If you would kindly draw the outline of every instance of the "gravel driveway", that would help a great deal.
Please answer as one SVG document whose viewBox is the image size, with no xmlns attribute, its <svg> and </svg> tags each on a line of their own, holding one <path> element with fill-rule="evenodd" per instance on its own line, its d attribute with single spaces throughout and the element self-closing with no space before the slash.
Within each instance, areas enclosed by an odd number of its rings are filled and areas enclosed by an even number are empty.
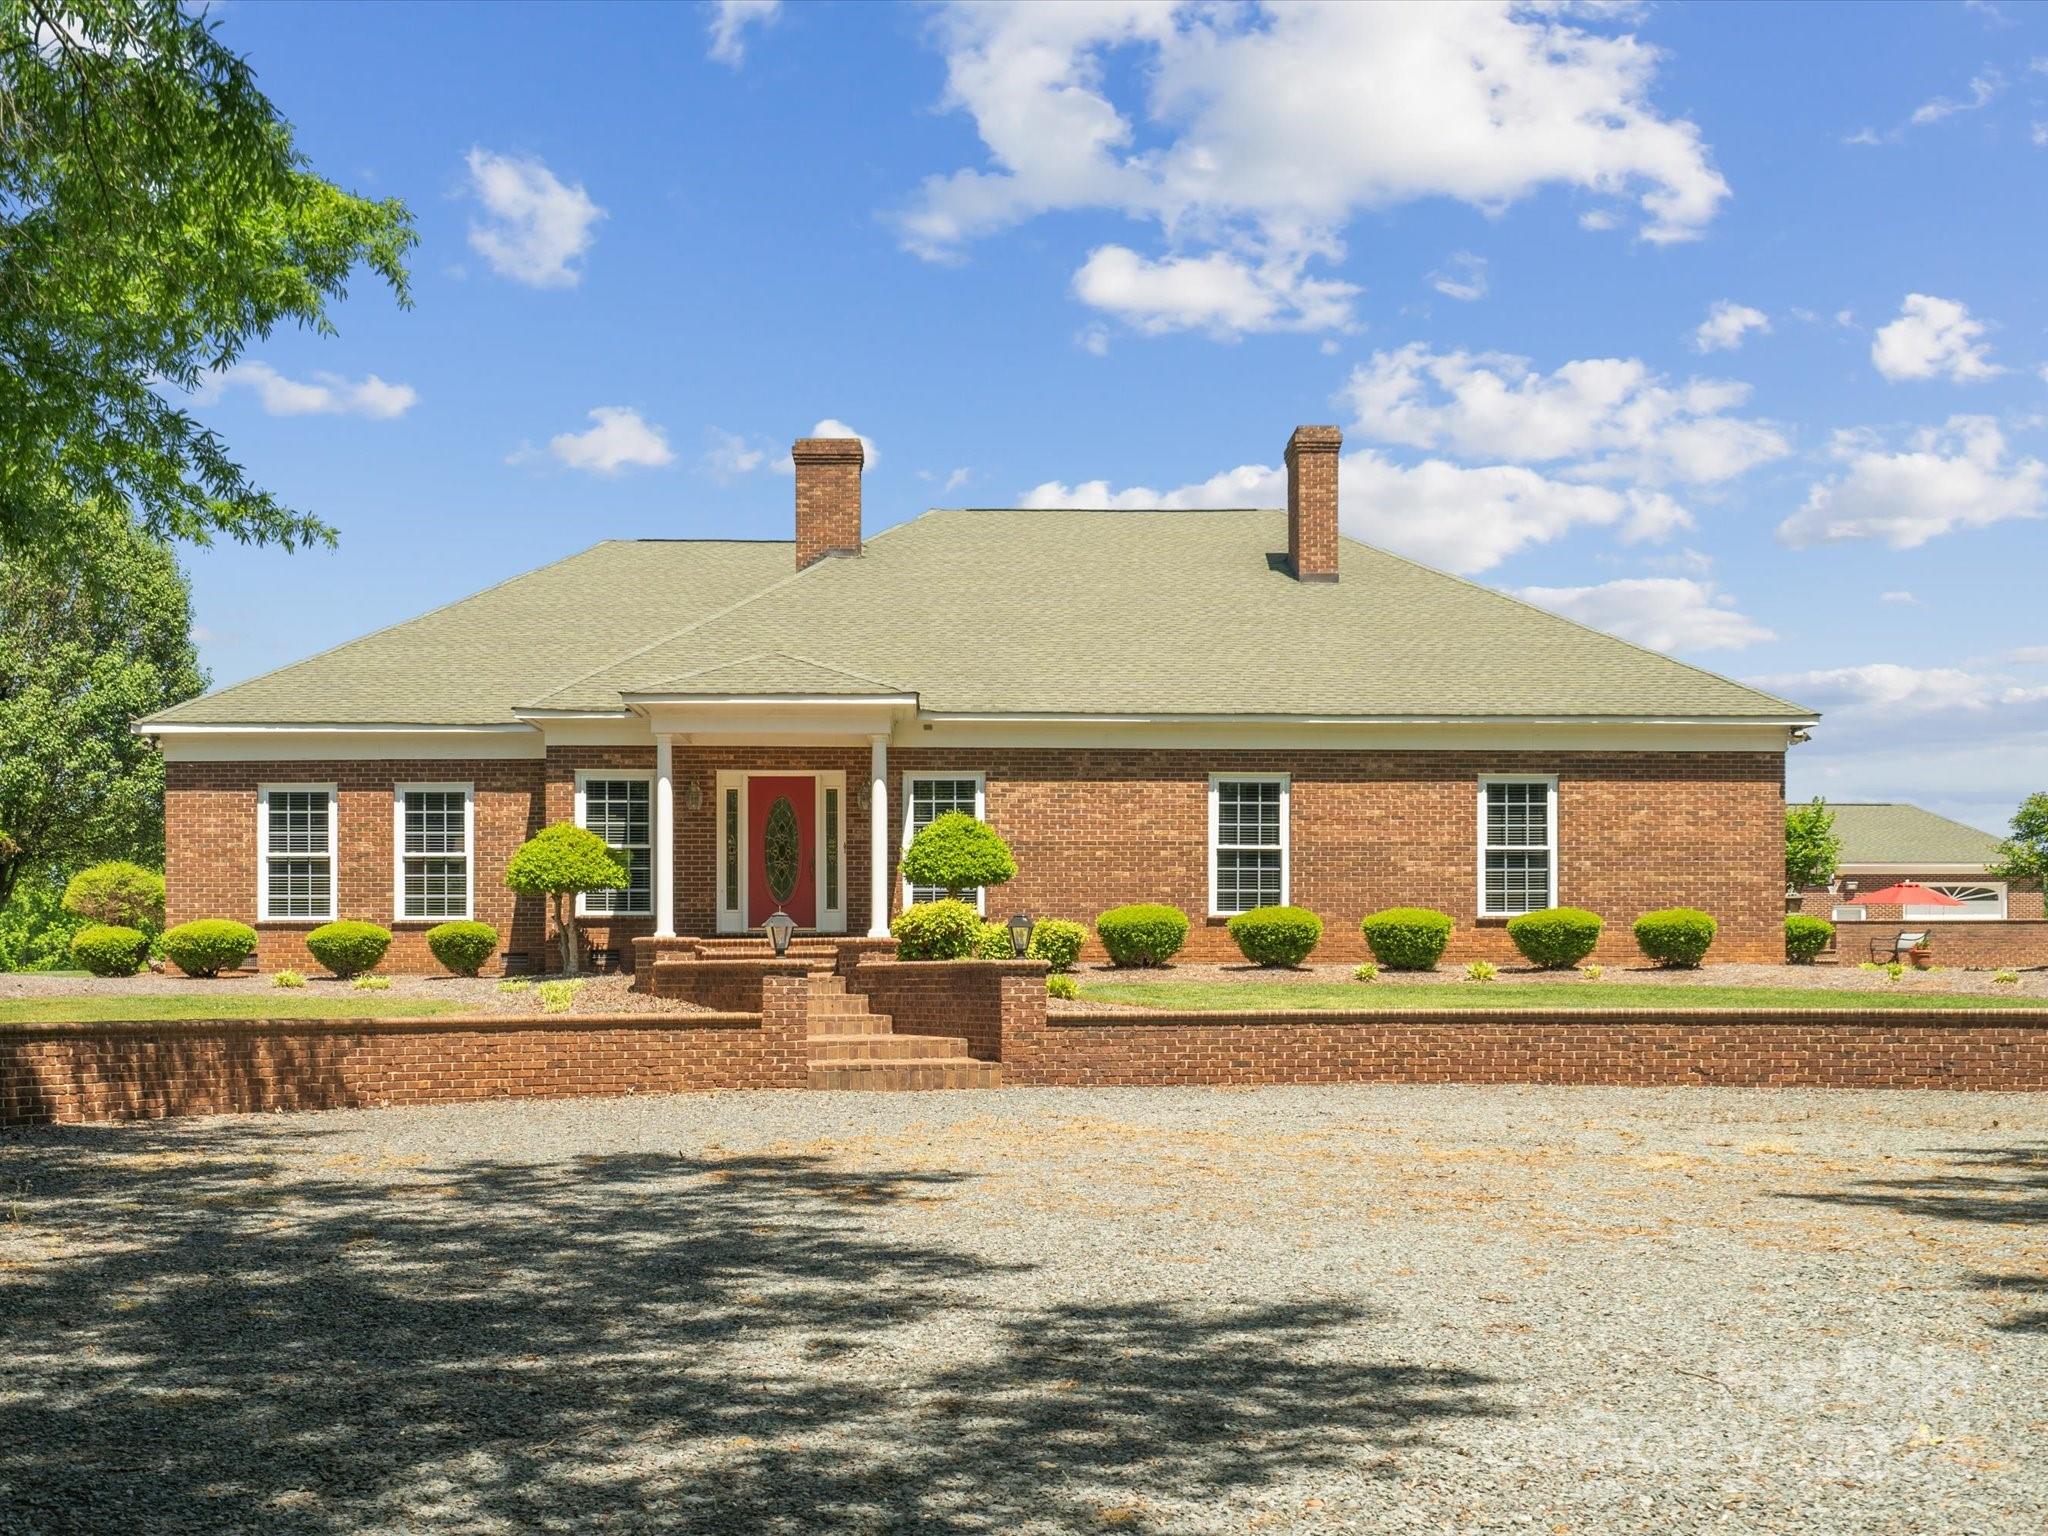
<svg viewBox="0 0 2048 1536">
<path fill-rule="evenodd" d="M 2028 1532 L 2048 1518 L 2048 1099 L 1984 1095 L 1345 1086 L 1337 1089 L 735 1095 L 488 1105 L 42 1130 L 0 1138 L 0 1531 L 319 1533 L 680 1532 Z"/>
</svg>

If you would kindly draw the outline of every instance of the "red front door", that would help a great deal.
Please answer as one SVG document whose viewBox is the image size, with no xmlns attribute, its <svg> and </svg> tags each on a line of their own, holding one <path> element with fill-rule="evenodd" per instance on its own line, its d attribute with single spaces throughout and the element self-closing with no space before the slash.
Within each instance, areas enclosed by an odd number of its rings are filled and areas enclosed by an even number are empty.
<svg viewBox="0 0 2048 1536">
<path fill-rule="evenodd" d="M 809 776 L 750 776 L 747 782 L 747 923 L 755 929 L 775 911 L 784 911 L 802 928 L 816 927 L 816 854 L 815 779 Z"/>
</svg>

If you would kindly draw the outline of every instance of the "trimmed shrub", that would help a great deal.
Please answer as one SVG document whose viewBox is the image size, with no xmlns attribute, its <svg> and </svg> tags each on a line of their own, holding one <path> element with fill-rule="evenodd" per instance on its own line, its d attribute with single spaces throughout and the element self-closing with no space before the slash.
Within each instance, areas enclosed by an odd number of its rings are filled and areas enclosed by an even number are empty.
<svg viewBox="0 0 2048 1536">
<path fill-rule="evenodd" d="M 1306 909 L 1289 906 L 1260 907 L 1232 916 L 1226 924 L 1227 930 L 1245 958 L 1256 965 L 1274 967 L 1299 966 L 1320 940 L 1323 928 L 1321 919 Z"/>
<path fill-rule="evenodd" d="M 1046 961 L 1052 973 L 1070 972 L 1077 963 L 1087 935 L 1086 926 L 1078 922 L 1053 918 L 1040 919 L 1035 925 L 1028 951 L 1029 957 Z"/>
<path fill-rule="evenodd" d="M 474 977 L 495 951 L 498 943 L 498 933 L 491 925 L 472 921 L 453 921 L 430 928 L 425 935 L 426 943 L 437 961 L 453 974 Z"/>
<path fill-rule="evenodd" d="M 1017 865 L 1006 842 L 983 822 L 963 812 L 949 812 L 936 817 L 915 835 L 901 862 L 901 874 L 908 884 L 945 889 L 949 899 L 958 899 L 963 892 L 1003 884 L 1017 876 Z"/>
<path fill-rule="evenodd" d="M 909 905 L 892 920 L 890 929 L 897 942 L 897 958 L 904 961 L 967 959 L 977 952 L 984 924 L 975 907 L 962 901 L 943 900 Z"/>
<path fill-rule="evenodd" d="M 1792 963 L 1810 963 L 1832 942 L 1835 932 L 1833 924 L 1824 919 L 1802 914 L 1791 914 L 1784 919 L 1786 954 L 1787 960 Z"/>
<path fill-rule="evenodd" d="M 976 958 L 995 960 L 1006 960 L 1014 958 L 1014 947 L 1006 925 L 985 921 L 980 924 L 973 952 Z"/>
<path fill-rule="evenodd" d="M 91 866 L 70 877 L 61 900 L 64 910 L 98 924 L 135 929 L 157 929 L 163 925 L 166 883 L 163 875 L 127 861 L 109 861 Z"/>
<path fill-rule="evenodd" d="M 257 936 L 253 928 L 241 923 L 222 919 L 201 919 L 174 927 L 162 935 L 162 946 L 167 959 L 188 976 L 213 977 L 224 971 L 238 968 L 257 947 Z"/>
<path fill-rule="evenodd" d="M 373 969 L 388 949 L 392 936 L 388 930 L 368 922 L 344 920 L 319 926 L 305 936 L 306 947 L 317 960 L 338 978 L 348 979 Z"/>
<path fill-rule="evenodd" d="M 70 953 L 77 964 L 95 976 L 121 977 L 135 974 L 148 948 L 147 936 L 133 927 L 99 924 L 79 931 L 70 941 Z"/>
<path fill-rule="evenodd" d="M 1078 985 L 1072 976 L 1062 974 L 1048 974 L 1046 982 L 1048 998 L 1062 1000 L 1074 1000 L 1078 995 Z"/>
<path fill-rule="evenodd" d="M 307 983 L 306 977 L 296 970 L 284 969 L 274 973 L 272 977 L 272 986 L 281 989 L 300 989 L 305 987 Z"/>
<path fill-rule="evenodd" d="M 505 884 L 517 894 L 546 896 L 552 905 L 562 972 L 575 976 L 579 963 L 573 895 L 604 889 L 626 890 L 631 880 L 626 862 L 598 835 L 571 822 L 553 823 L 522 844 L 506 865 Z"/>
<path fill-rule="evenodd" d="M 1604 920 L 1597 914 L 1573 907 L 1556 907 L 1527 913 L 1511 918 L 1506 925 L 1508 934 L 1518 951 L 1533 964 L 1544 969 L 1568 969 L 1574 967 L 1596 948 Z"/>
<path fill-rule="evenodd" d="M 1646 913 L 1636 920 L 1633 930 L 1640 949 L 1646 956 L 1662 965 L 1689 968 L 1697 967 L 1714 940 L 1718 927 L 1716 920 L 1705 912 L 1687 908 L 1673 908 Z"/>
<path fill-rule="evenodd" d="M 1129 904 L 1103 913 L 1096 919 L 1096 931 L 1113 963 L 1119 966 L 1155 966 L 1163 963 L 1182 949 L 1191 926 L 1185 913 L 1176 907 L 1162 904 Z"/>
<path fill-rule="evenodd" d="M 1433 909 L 1405 907 L 1387 909 L 1360 920 L 1362 931 L 1377 962 L 1386 969 L 1408 971 L 1434 970 L 1447 945 L 1454 926 L 1451 916 Z"/>
</svg>

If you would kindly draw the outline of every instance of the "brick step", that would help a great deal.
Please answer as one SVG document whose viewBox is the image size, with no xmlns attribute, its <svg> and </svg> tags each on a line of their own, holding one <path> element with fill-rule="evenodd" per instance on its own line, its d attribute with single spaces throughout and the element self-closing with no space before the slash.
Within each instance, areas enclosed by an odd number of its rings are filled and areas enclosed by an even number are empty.
<svg viewBox="0 0 2048 1536">
<path fill-rule="evenodd" d="M 848 1061 L 959 1059 L 966 1057 L 965 1040 L 955 1037 L 868 1032 L 813 1034 L 809 1037 L 811 1066 L 816 1067 Z"/>
<path fill-rule="evenodd" d="M 847 1091 L 911 1091 L 945 1089 L 997 1088 L 1002 1084 L 1002 1065 L 963 1057 L 924 1059 L 916 1062 L 872 1061 L 813 1063 L 808 1074 L 811 1089 Z"/>
<path fill-rule="evenodd" d="M 812 1038 L 829 1035 L 887 1035 L 893 1032 L 891 1019 L 888 1015 L 858 1014 L 819 1015 L 814 1013 L 807 1019 L 807 1034 Z"/>
</svg>

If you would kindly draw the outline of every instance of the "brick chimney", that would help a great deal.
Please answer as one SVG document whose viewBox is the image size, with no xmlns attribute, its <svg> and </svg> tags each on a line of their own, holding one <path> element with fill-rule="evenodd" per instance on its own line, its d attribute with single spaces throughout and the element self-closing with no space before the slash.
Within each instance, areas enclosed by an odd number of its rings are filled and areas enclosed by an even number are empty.
<svg viewBox="0 0 2048 1536">
<path fill-rule="evenodd" d="M 800 570 L 829 554 L 859 555 L 861 548 L 861 476 L 864 459 L 863 445 L 858 438 L 806 438 L 795 441 L 792 451 L 795 479 L 796 566 Z"/>
<path fill-rule="evenodd" d="M 1285 458 L 1288 476 L 1288 536 L 1290 565 L 1300 581 L 1331 582 L 1338 580 L 1338 469 L 1342 435 L 1336 426 L 1298 425 L 1288 442 Z"/>
</svg>

